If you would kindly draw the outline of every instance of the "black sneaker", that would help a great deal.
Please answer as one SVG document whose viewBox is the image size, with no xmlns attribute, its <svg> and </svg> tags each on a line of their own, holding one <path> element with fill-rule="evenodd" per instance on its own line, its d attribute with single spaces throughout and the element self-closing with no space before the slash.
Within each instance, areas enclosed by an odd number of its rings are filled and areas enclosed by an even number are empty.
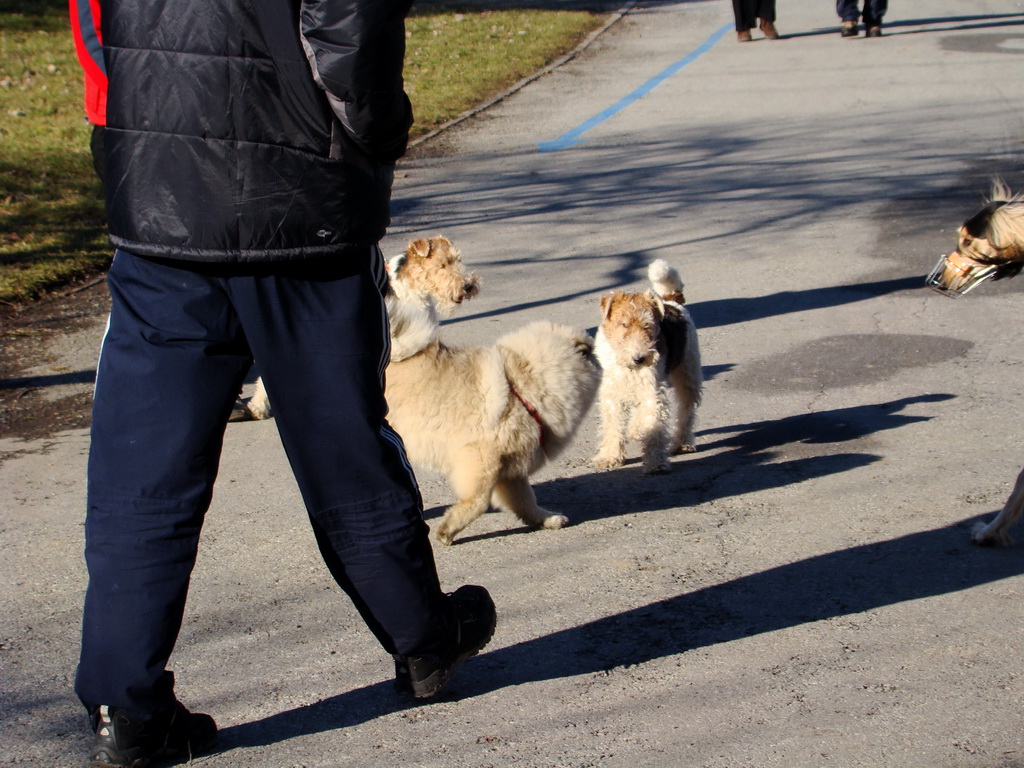
<svg viewBox="0 0 1024 768">
<path fill-rule="evenodd" d="M 95 717 L 95 741 L 89 757 L 89 765 L 100 768 L 147 768 L 151 766 L 189 759 L 211 748 L 215 742 L 217 729 L 213 718 L 206 714 L 190 713 L 181 703 L 176 703 L 175 709 L 168 715 L 144 722 L 132 722 L 124 712 L 104 706 L 100 707 Z"/>
<path fill-rule="evenodd" d="M 478 653 L 492 638 L 496 625 L 496 611 L 493 601 L 485 588 L 466 584 L 448 596 L 453 603 L 458 621 L 458 636 L 454 646 L 449 653 L 443 656 L 433 655 L 395 657 L 396 675 L 395 688 L 400 692 L 410 694 L 417 698 L 428 698 L 438 694 L 449 681 L 457 665 Z"/>
<path fill-rule="evenodd" d="M 870 38 L 876 38 L 882 36 L 882 29 L 880 25 L 876 25 L 868 28 L 866 32 L 866 36 Z"/>
<path fill-rule="evenodd" d="M 849 21 L 843 21 L 841 28 L 841 36 L 845 38 L 848 37 L 856 37 L 858 34 L 858 27 L 857 22 Z"/>
</svg>

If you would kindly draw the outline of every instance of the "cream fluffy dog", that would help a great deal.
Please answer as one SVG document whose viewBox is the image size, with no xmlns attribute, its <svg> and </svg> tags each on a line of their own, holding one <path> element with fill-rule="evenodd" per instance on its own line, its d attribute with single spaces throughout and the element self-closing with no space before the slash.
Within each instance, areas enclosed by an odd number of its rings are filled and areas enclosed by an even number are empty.
<svg viewBox="0 0 1024 768">
<path fill-rule="evenodd" d="M 694 428 L 697 408 L 701 401 L 702 383 L 701 361 L 696 330 L 688 311 L 684 306 L 683 286 L 677 270 L 660 259 L 649 265 L 648 275 L 654 289 L 643 293 L 614 292 L 601 298 L 602 321 L 596 335 L 595 352 L 603 370 L 598 397 L 603 438 L 594 462 L 597 467 L 607 468 L 623 465 L 627 439 L 641 440 L 644 473 L 663 473 L 669 470 L 668 457 L 674 453 L 694 451 Z M 674 395 L 675 409 L 670 401 L 670 393 Z"/>
<path fill-rule="evenodd" d="M 545 321 L 535 322 L 500 338 L 492 347 L 451 348 L 438 339 L 437 314 L 424 290 L 410 290 L 406 282 L 408 263 L 399 257 L 391 261 L 391 293 L 388 313 L 392 317 L 393 353 L 385 378 L 390 422 L 402 438 L 411 461 L 445 473 L 459 501 L 447 509 L 434 535 L 445 545 L 491 506 L 512 512 L 530 527 L 554 529 L 566 525 L 569 519 L 538 507 L 528 476 L 566 448 L 592 402 L 600 374 L 592 359 L 593 340 L 583 331 Z"/>
</svg>

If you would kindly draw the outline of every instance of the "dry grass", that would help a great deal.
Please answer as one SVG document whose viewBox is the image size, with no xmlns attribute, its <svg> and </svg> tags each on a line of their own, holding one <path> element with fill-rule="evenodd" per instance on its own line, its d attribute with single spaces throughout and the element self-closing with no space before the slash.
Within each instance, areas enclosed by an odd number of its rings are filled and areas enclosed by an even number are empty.
<svg viewBox="0 0 1024 768">
<path fill-rule="evenodd" d="M 104 267 L 110 251 L 103 233 L 104 210 L 88 147 L 89 129 L 83 115 L 81 75 L 68 26 L 67 6 L 46 0 L 35 0 L 31 3 L 0 3 L 0 300 L 7 302 L 30 299 L 44 289 Z"/>
<path fill-rule="evenodd" d="M 521 9 L 465 12 L 432 10 L 428 6 L 414 11 L 407 24 L 406 83 L 416 116 L 414 136 L 425 133 L 538 70 L 575 45 L 601 21 L 597 15 L 578 11 L 532 10 Z"/>
</svg>

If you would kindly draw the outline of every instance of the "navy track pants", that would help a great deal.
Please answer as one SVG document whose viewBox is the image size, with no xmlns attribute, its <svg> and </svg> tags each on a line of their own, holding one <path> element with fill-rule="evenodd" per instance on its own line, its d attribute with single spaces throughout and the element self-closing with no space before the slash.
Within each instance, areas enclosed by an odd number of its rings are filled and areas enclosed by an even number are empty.
<svg viewBox="0 0 1024 768">
<path fill-rule="evenodd" d="M 863 23 L 867 26 L 880 26 L 887 10 L 888 0 L 837 0 L 837 13 L 842 21 L 848 21 L 857 22 L 861 15 L 858 10 L 858 5 L 863 4 Z"/>
<path fill-rule="evenodd" d="M 400 440 L 387 423 L 382 379 L 389 354 L 387 320 L 380 288 L 385 280 L 381 252 L 375 247 L 357 256 L 273 265 L 217 265 L 147 259 L 118 251 L 107 278 L 113 304 L 97 373 L 89 462 L 85 552 L 89 575 L 76 692 L 90 711 L 107 704 L 143 720 L 164 712 L 174 704 L 173 676 L 166 667 L 179 632 L 203 519 L 211 500 L 226 422 L 255 355 L 274 410 L 276 423 L 324 560 L 386 651 L 403 655 L 433 654 L 449 646 L 456 618 L 440 588 L 416 482 Z"/>
</svg>

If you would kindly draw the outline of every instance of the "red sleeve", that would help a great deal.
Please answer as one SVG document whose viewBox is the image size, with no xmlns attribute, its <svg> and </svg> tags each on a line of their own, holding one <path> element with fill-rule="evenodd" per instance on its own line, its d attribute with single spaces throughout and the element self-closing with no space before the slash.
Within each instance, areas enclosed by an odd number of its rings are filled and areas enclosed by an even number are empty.
<svg viewBox="0 0 1024 768">
<path fill-rule="evenodd" d="M 90 122 L 99 125 L 105 125 L 106 109 L 107 80 L 103 56 L 99 0 L 69 0 L 69 8 L 71 27 L 77 55 L 84 72 L 85 96 L 84 101 L 85 111 Z"/>
</svg>

